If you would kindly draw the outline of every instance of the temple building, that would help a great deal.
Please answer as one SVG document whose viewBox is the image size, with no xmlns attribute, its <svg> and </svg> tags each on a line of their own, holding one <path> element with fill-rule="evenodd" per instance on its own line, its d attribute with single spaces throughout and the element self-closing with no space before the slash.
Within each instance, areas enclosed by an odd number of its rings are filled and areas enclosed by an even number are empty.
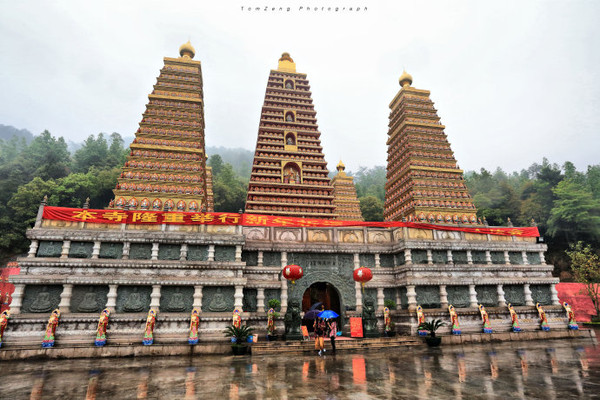
<svg viewBox="0 0 600 400">
<path fill-rule="evenodd" d="M 152 92 L 134 141 L 130 146 L 130 154 L 123 168 L 114 192 L 115 197 L 108 208 L 124 208 L 144 210 L 212 211 L 212 191 L 207 176 L 204 133 L 204 119 L 201 62 L 193 60 L 196 51 L 189 42 L 179 47 L 180 58 L 165 57 L 163 67 Z"/>
<path fill-rule="evenodd" d="M 357 196 L 356 189 L 354 185 L 353 178 L 345 173 L 345 166 L 340 159 L 340 161 L 337 166 L 337 174 L 333 177 L 332 182 L 334 189 L 334 204 L 336 208 L 337 220 L 364 221 Z"/>
<path fill-rule="evenodd" d="M 260 120 L 257 143 L 248 190 L 246 205 L 246 212 L 257 214 L 336 219 L 333 191 L 320 141 L 320 134 L 306 74 L 296 72 L 296 65 L 288 53 L 283 53 L 279 61 L 278 69 L 270 72 Z"/>
<path fill-rule="evenodd" d="M 442 125 L 430 97 L 430 91 L 412 88 L 412 76 L 404 71 L 400 78 L 401 89 L 390 104 L 388 140 L 387 176 L 384 215 L 384 221 L 413 220 L 432 223 L 477 223 L 476 210 L 465 183 L 462 170 L 458 166 Z"/>
</svg>

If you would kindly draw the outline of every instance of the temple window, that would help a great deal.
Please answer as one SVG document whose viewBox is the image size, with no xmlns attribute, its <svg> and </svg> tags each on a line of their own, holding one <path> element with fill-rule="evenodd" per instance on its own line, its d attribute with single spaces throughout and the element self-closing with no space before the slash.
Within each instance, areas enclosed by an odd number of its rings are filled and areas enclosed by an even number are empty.
<svg viewBox="0 0 600 400">
<path fill-rule="evenodd" d="M 295 116 L 293 112 L 287 112 L 285 118 L 286 122 L 295 122 Z"/>
<path fill-rule="evenodd" d="M 285 88 L 288 89 L 294 89 L 295 87 L 294 82 L 291 80 L 286 80 L 285 84 Z"/>
</svg>

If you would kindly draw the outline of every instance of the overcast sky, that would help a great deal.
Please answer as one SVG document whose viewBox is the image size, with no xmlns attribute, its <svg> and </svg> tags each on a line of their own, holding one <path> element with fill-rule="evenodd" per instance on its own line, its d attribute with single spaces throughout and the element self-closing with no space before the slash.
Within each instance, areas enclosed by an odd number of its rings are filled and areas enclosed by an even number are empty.
<svg viewBox="0 0 600 400">
<path fill-rule="evenodd" d="M 398 79 L 404 67 L 414 77 L 413 87 L 430 90 L 460 166 L 466 170 L 501 167 L 508 171 L 518 170 L 547 157 L 553 162 L 573 161 L 579 169 L 600 162 L 600 74 L 600 1 L 423 1 L 330 0 L 136 1 L 28 1 L 0 0 L 0 123 L 27 129 L 38 135 L 44 129 L 73 141 L 82 141 L 90 134 L 118 132 L 127 137 L 134 134 L 165 56 L 178 57 L 178 47 L 190 38 L 203 71 L 207 145 L 254 149 L 268 75 L 283 51 L 289 52 L 297 64 L 297 72 L 308 73 L 325 155 L 331 170 L 341 158 L 349 169 L 385 164 L 389 104 L 399 89 Z M 367 7 L 367 11 L 306 11 L 311 7 Z M 290 7 L 291 11 L 241 11 L 242 6 Z"/>
</svg>

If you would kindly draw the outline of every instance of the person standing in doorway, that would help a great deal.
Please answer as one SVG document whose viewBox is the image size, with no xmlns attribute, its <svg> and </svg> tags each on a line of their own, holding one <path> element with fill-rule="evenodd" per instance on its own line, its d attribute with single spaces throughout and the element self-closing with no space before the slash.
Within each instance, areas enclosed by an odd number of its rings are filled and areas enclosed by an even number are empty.
<svg viewBox="0 0 600 400">
<path fill-rule="evenodd" d="M 337 335 L 337 324 L 335 320 L 336 319 L 329 319 L 328 322 L 328 328 L 331 344 L 332 350 L 332 354 L 336 354 L 335 340 Z"/>
</svg>

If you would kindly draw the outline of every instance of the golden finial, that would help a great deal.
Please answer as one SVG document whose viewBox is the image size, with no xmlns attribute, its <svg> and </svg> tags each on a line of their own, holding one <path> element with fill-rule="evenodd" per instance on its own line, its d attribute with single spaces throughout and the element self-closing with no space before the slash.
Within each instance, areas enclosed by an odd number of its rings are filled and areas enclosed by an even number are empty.
<svg viewBox="0 0 600 400">
<path fill-rule="evenodd" d="M 279 71 L 296 73 L 296 66 L 294 62 L 289 53 L 285 52 L 284 52 L 279 60 L 278 67 Z"/>
<path fill-rule="evenodd" d="M 405 88 L 406 87 L 410 87 L 412 84 L 413 80 L 412 75 L 411 75 L 404 70 L 403 71 L 403 72 L 399 79 L 399 84 L 400 82 L 401 87 Z"/>
<path fill-rule="evenodd" d="M 343 171 L 345 170 L 345 166 L 341 160 L 340 160 L 336 167 L 338 171 Z"/>
<path fill-rule="evenodd" d="M 184 58 L 188 58 L 192 59 L 193 58 L 195 54 L 195 50 L 190 41 L 188 39 L 188 42 L 180 46 L 179 50 L 180 56 Z"/>
</svg>

